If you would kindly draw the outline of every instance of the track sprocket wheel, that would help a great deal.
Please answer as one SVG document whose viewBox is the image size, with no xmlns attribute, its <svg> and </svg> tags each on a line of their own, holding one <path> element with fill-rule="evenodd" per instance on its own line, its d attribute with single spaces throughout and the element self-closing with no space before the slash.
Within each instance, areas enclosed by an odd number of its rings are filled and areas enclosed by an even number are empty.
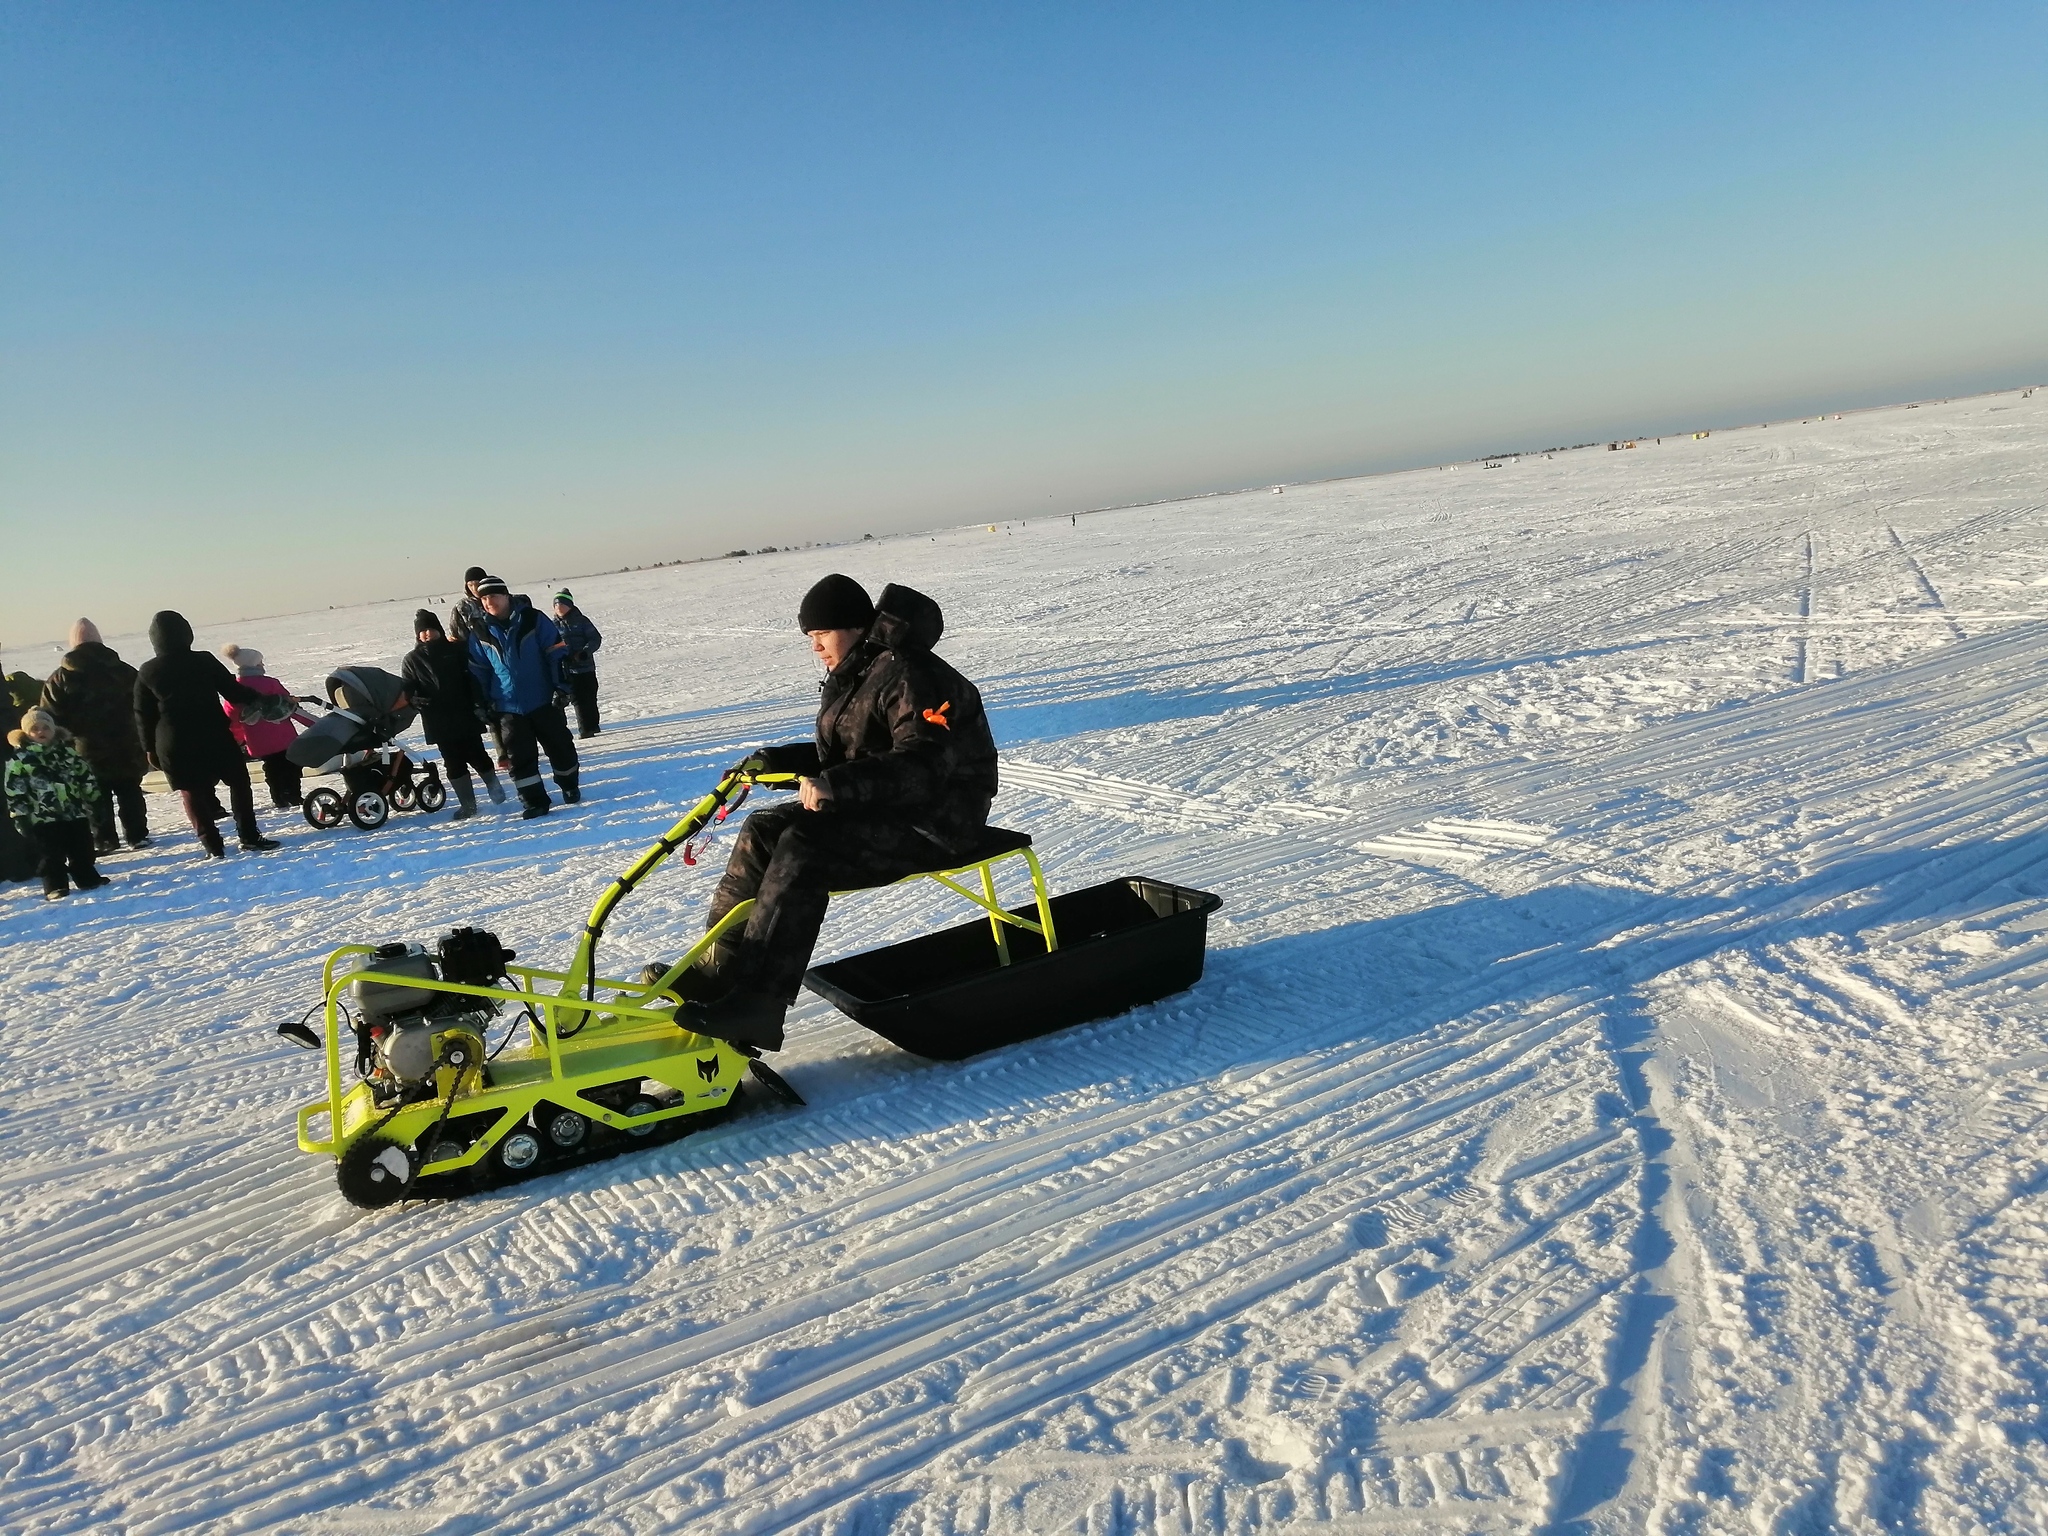
<svg viewBox="0 0 2048 1536">
<path fill-rule="evenodd" d="M 339 1190 L 350 1203 L 362 1209 L 380 1209 L 395 1203 L 403 1196 L 416 1171 L 414 1154 L 411 1149 L 373 1134 L 361 1137 L 345 1150 L 337 1162 L 336 1179 Z"/>
</svg>

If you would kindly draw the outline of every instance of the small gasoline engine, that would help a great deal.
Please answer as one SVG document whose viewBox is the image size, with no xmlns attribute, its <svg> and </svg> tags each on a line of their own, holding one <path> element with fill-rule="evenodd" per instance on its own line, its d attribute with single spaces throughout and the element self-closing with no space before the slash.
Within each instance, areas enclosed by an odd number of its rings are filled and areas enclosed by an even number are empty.
<svg viewBox="0 0 2048 1536">
<path fill-rule="evenodd" d="M 486 1029 L 503 1004 L 494 999 L 384 981 L 358 980 L 348 986 L 357 1044 L 356 1067 L 380 1108 L 446 1095 L 453 1085 L 442 1080 L 446 1072 L 484 1076 Z M 362 957 L 355 969 L 475 986 L 496 986 L 515 957 L 491 932 L 464 927 L 454 929 L 438 941 L 432 954 L 419 943 L 389 943 Z"/>
</svg>

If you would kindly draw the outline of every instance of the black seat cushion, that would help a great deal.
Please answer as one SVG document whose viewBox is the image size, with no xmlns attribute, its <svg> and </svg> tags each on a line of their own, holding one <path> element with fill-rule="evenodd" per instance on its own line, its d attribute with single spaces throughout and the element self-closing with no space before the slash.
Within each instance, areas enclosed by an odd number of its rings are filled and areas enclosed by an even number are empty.
<svg viewBox="0 0 2048 1536">
<path fill-rule="evenodd" d="M 985 825 L 969 862 L 978 862 L 1029 848 L 1033 841 L 1031 835 L 1025 832 Z"/>
<path fill-rule="evenodd" d="M 963 868 L 1028 848 L 1032 845 L 1032 838 L 1028 833 L 987 825 L 982 830 L 975 845 L 964 854 L 949 856 L 944 862 L 931 865 L 931 871 Z"/>
</svg>

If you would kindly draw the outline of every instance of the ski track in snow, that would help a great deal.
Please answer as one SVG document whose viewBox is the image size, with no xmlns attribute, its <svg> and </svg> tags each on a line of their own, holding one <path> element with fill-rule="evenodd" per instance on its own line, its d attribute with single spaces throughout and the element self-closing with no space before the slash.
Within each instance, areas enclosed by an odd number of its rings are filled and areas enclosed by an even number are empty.
<svg viewBox="0 0 2048 1536">
<path fill-rule="evenodd" d="M 286 851 L 203 866 L 159 800 L 155 849 L 111 858 L 109 890 L 48 908 L 22 886 L 1 895 L 0 1531 L 964 1533 L 2048 1531 L 2048 680 L 2048 397 L 2002 396 L 1811 422 L 1143 509 L 577 581 L 603 628 L 608 729 L 585 760 L 589 803 L 540 823 L 401 816 L 369 836 L 268 817 Z M 529 957 L 562 956 L 602 884 L 748 746 L 807 731 L 812 673 L 782 613 L 831 567 L 929 589 L 950 614 L 946 654 L 983 682 L 1006 757 L 996 820 L 1032 829 L 1058 888 L 1143 871 L 1221 892 L 1207 975 L 1195 990 L 1127 1015 L 948 1066 L 915 1061 L 806 998 L 781 1065 L 811 1104 L 752 1111 L 681 1141 L 461 1202 L 357 1213 L 290 1132 L 319 1075 L 268 1026 L 303 1009 L 328 947 L 486 924 Z M 208 630 L 261 648 L 298 690 L 345 660 L 394 661 L 415 599 Z M 697 925 L 725 845 L 641 891 L 613 923 L 608 966 L 670 954 Z M 825 950 L 851 953 L 960 916 L 935 894 L 893 890 L 835 904 Z"/>
</svg>

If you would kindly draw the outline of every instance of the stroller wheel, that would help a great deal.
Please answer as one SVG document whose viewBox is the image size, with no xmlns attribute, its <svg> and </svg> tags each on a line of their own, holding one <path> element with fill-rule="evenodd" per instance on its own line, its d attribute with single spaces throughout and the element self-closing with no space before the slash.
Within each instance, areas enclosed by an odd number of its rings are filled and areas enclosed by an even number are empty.
<svg viewBox="0 0 2048 1536">
<path fill-rule="evenodd" d="M 445 806 L 447 798 L 446 789 L 438 778 L 431 778 L 418 785 L 416 792 L 416 799 L 419 810 L 426 813 L 437 812 Z"/>
<path fill-rule="evenodd" d="M 372 830 L 380 826 L 388 819 L 390 807 L 383 794 L 374 789 L 364 789 L 355 793 L 347 803 L 347 815 L 352 822 L 363 830 Z"/>
<path fill-rule="evenodd" d="M 345 819 L 347 812 L 342 796 L 330 787 L 320 786 L 305 794 L 302 810 L 305 820 L 314 827 L 323 830 L 335 828 Z"/>
<path fill-rule="evenodd" d="M 413 808 L 415 799 L 414 787 L 410 779 L 401 779 L 390 788 L 387 797 L 392 808 L 401 811 L 408 811 Z"/>
</svg>

